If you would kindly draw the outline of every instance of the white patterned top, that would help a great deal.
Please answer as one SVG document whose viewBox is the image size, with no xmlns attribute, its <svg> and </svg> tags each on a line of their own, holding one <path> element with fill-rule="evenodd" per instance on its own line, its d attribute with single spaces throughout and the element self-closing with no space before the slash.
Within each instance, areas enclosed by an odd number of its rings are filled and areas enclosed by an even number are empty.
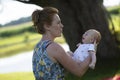
<svg viewBox="0 0 120 80">
<path fill-rule="evenodd" d="M 87 51 L 93 50 L 91 51 L 95 51 L 95 49 L 94 44 L 79 44 L 81 45 L 77 48 L 73 54 L 73 57 L 72 58 L 77 61 L 79 62 L 80 61 L 84 61 L 85 59 L 89 54 L 89 52 Z"/>
</svg>

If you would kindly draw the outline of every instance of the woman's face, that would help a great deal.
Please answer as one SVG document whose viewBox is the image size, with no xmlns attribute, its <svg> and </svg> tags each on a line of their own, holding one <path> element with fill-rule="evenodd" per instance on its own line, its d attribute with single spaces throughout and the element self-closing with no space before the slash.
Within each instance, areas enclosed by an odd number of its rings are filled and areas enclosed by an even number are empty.
<svg viewBox="0 0 120 80">
<path fill-rule="evenodd" d="M 58 14 L 55 14 L 53 17 L 53 19 L 52 24 L 48 27 L 50 27 L 49 30 L 50 34 L 54 37 L 60 37 L 62 32 L 63 27 L 63 23 L 62 25 L 61 21 L 58 15 Z"/>
</svg>

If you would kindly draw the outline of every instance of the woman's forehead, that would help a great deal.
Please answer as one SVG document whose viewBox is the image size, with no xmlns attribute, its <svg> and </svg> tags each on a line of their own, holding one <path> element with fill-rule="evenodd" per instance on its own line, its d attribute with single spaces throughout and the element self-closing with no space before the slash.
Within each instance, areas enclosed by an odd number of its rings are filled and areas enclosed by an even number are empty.
<svg viewBox="0 0 120 80">
<path fill-rule="evenodd" d="M 60 20 L 60 18 L 58 14 L 56 14 L 53 16 L 53 20 L 54 19 Z"/>
</svg>

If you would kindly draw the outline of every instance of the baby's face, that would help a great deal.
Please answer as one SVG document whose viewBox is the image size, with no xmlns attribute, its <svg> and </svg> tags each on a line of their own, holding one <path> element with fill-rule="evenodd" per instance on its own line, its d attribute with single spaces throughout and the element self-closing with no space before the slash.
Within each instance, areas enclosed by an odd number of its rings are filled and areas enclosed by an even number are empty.
<svg viewBox="0 0 120 80">
<path fill-rule="evenodd" d="M 93 31 L 89 31 L 89 30 L 85 32 L 82 37 L 82 43 L 88 44 L 89 43 L 93 43 L 94 41 L 94 32 Z"/>
</svg>

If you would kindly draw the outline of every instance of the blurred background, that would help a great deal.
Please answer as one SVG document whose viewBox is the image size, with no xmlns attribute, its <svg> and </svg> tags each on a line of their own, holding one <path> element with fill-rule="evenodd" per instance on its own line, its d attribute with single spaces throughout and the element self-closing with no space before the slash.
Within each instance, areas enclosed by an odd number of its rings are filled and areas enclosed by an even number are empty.
<svg viewBox="0 0 120 80">
<path fill-rule="evenodd" d="M 98 1 L 91 0 L 91 3 L 95 5 L 93 6 L 91 5 L 89 0 L 85 1 L 89 3 L 85 5 L 80 5 L 83 8 L 79 8 L 79 5 L 75 1 L 72 1 L 68 0 L 68 2 L 65 0 L 60 1 L 60 0 L 53 1 L 41 0 L 36 2 L 33 0 L 0 0 L 0 80 L 34 80 L 34 77 L 32 71 L 32 52 L 36 43 L 40 40 L 41 36 L 41 35 L 37 34 L 33 27 L 32 28 L 31 16 L 32 12 L 36 9 L 42 9 L 42 7 L 47 6 L 52 6 L 56 7 L 61 11 L 60 14 L 62 20 L 65 27 L 63 34 L 63 35 L 55 40 L 57 42 L 67 51 L 72 50 L 73 52 L 76 47 L 74 46 L 79 42 L 79 38 L 83 33 L 86 30 L 90 28 L 94 28 L 99 30 L 102 34 L 102 38 L 103 38 L 99 47 L 98 48 L 98 56 L 97 54 L 99 64 L 96 66 L 107 64 L 109 64 L 109 61 L 115 61 L 110 65 L 104 65 L 106 66 L 103 70 L 103 67 L 98 67 L 93 71 L 89 70 L 88 73 L 80 80 L 101 80 L 113 77 L 117 74 L 120 74 L 120 58 L 119 52 L 120 48 L 120 0 L 101 0 L 97 2 Z M 73 24 L 72 26 L 76 26 L 76 30 L 71 27 L 70 30 L 66 27 L 70 25 L 68 18 L 62 13 L 66 13 L 65 10 L 69 11 L 68 16 L 70 16 L 71 17 Z M 85 20 L 85 21 L 83 20 L 87 18 L 83 16 L 91 16 L 90 14 L 92 14 L 93 18 L 91 17 L 91 18 L 90 22 Z M 77 80 L 79 78 L 74 78 L 69 75 L 68 74 L 68 78 L 65 79 L 68 80 Z M 63 3 L 70 3 L 70 5 L 67 4 L 67 8 L 66 5 L 62 7 L 57 4 L 61 4 Z M 83 9 L 83 13 L 88 10 L 89 12 L 85 15 L 81 14 Z M 90 9 L 86 8 L 86 5 L 90 6 L 91 8 Z M 75 16 L 75 12 L 77 14 L 77 18 L 73 17 L 74 14 Z M 105 69 L 109 66 L 114 66 L 109 68 L 108 70 Z M 99 21 L 97 22 L 96 22 L 92 19 L 95 19 Z M 77 8 L 73 5 L 78 5 Z M 73 20 L 76 19 L 78 20 L 74 22 Z M 103 64 L 104 60 L 108 61 L 104 63 Z M 72 40 L 71 38 L 73 38 L 73 42 Z M 110 46 L 107 44 L 111 44 Z M 82 0 L 81 2 L 78 3 L 82 3 Z M 110 71 L 107 73 L 105 72 Z M 107 49 L 104 48 L 107 47 Z M 100 60 L 103 59 L 103 61 Z M 95 4 L 98 3 L 100 4 Z M 93 9 L 96 8 L 95 10 Z M 95 27 L 92 26 L 94 25 Z M 99 27 L 102 26 L 104 27 Z M 67 35 L 70 34 L 72 35 Z M 111 49 L 112 51 L 109 50 Z M 92 73 L 94 74 L 89 74 Z"/>
</svg>

